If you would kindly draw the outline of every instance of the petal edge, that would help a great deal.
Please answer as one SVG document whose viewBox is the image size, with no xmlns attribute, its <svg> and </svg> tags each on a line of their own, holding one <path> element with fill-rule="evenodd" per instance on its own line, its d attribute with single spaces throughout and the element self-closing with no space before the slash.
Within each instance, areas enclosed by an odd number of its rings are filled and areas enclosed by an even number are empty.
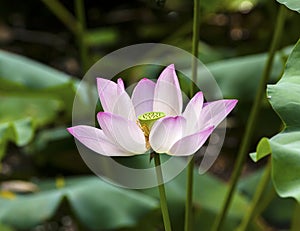
<svg viewBox="0 0 300 231">
<path fill-rule="evenodd" d="M 121 150 L 107 139 L 102 130 L 92 127 L 84 125 L 80 125 L 68 128 L 67 127 L 68 132 L 72 135 L 79 141 L 88 148 L 99 154 L 107 156 L 130 156 L 134 155 L 134 154 Z"/>
<path fill-rule="evenodd" d="M 186 136 L 176 142 L 171 148 L 167 154 L 171 155 L 180 156 L 186 156 L 194 154 L 198 149 L 200 149 L 207 139 L 211 134 L 213 132 L 214 128 L 213 126 L 201 131 L 188 136 Z"/>
<path fill-rule="evenodd" d="M 182 111 L 183 102 L 182 101 L 182 95 L 177 75 L 176 74 L 174 64 L 170 64 L 172 65 L 167 66 L 161 73 L 157 81 L 154 93 L 153 111 L 158 111 L 166 113 L 166 115 L 173 116 L 180 115 Z"/>
</svg>

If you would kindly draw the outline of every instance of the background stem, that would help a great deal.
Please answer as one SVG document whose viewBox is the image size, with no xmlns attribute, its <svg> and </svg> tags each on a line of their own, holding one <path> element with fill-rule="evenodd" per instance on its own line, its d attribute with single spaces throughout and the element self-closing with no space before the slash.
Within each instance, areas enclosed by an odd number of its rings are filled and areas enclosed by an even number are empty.
<svg viewBox="0 0 300 231">
<path fill-rule="evenodd" d="M 79 33 L 75 34 L 77 35 L 77 41 L 79 49 L 81 62 L 82 69 L 83 73 L 87 71 L 89 67 L 88 56 L 88 48 L 84 39 L 84 37 L 86 29 L 86 24 L 85 13 L 84 0 L 75 0 L 75 12 L 78 23 L 80 28 Z"/>
<path fill-rule="evenodd" d="M 191 87 L 190 96 L 191 98 L 194 94 L 194 83 L 198 82 L 197 81 L 197 70 L 199 42 L 200 22 L 200 0 L 194 0 L 194 10 L 193 15 L 194 13 L 193 22 L 193 29 L 192 48 L 192 53 L 193 57 L 192 62 L 192 80 Z"/>
<path fill-rule="evenodd" d="M 193 58 L 192 61 L 192 79 L 190 91 L 190 96 L 192 99 L 192 97 L 194 93 L 194 84 L 197 80 L 197 73 L 198 49 L 199 39 L 200 17 L 200 0 L 194 0 L 194 9 L 193 28 L 192 49 Z M 188 166 L 187 173 L 187 183 L 186 187 L 187 189 L 186 196 L 185 217 L 184 231 L 189 231 L 191 230 L 192 218 L 192 212 L 193 190 L 193 179 L 194 161 L 194 157 L 192 157 Z"/>
<path fill-rule="evenodd" d="M 291 231 L 295 231 L 299 230 L 300 224 L 300 218 L 299 220 L 300 214 L 300 205 L 297 201 L 295 204 L 295 207 L 294 212 L 291 224 Z"/>
<path fill-rule="evenodd" d="M 194 161 L 194 157 L 192 157 L 187 170 L 187 189 L 186 200 L 185 219 L 185 223 L 184 230 L 187 231 L 191 230 L 192 220 L 192 210 L 193 192 L 193 179 Z"/>
<path fill-rule="evenodd" d="M 271 171 L 271 161 L 269 160 L 267 165 L 265 169 L 261 179 L 256 189 L 256 191 L 251 202 L 249 211 L 246 213 L 240 225 L 237 229 L 237 231 L 243 231 L 247 230 L 248 226 L 250 223 L 259 213 L 257 213 L 259 205 L 259 203 L 265 191 L 267 186 L 270 181 Z"/>
<path fill-rule="evenodd" d="M 160 158 L 159 154 L 155 153 L 154 155 L 154 159 L 156 168 L 155 167 L 156 171 L 158 185 L 160 197 L 161 210 L 162 212 L 163 220 L 165 228 L 165 231 L 171 231 L 171 226 L 168 209 L 167 203 L 165 190 L 162 172 L 161 167 Z"/>
<path fill-rule="evenodd" d="M 240 148 L 238 152 L 236 163 L 229 183 L 229 188 L 220 213 L 218 215 L 212 228 L 212 231 L 219 231 L 228 211 L 236 186 L 238 179 L 241 174 L 242 170 L 250 145 L 251 138 L 253 134 L 256 123 L 256 121 L 265 91 L 266 84 L 269 78 L 273 62 L 274 57 L 281 37 L 284 23 L 285 15 L 285 6 L 281 5 L 278 13 L 271 45 L 268 57 L 258 89 L 256 95 L 251 111 L 247 124 L 246 129 Z"/>
<path fill-rule="evenodd" d="M 63 24 L 72 32 L 76 35 L 79 33 L 80 33 L 80 26 L 75 17 L 71 14 L 67 8 L 58 1 L 56 0 L 42 0 L 42 1 L 51 11 L 56 17 L 60 19 Z"/>
</svg>

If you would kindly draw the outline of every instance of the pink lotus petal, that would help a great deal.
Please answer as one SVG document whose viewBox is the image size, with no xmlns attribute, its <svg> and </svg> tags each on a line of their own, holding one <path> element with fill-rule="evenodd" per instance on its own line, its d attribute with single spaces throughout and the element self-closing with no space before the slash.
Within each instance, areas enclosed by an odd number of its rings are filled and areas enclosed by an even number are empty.
<svg viewBox="0 0 300 231">
<path fill-rule="evenodd" d="M 132 101 L 135 109 L 136 115 L 137 116 L 138 116 L 147 112 L 149 112 L 153 111 L 153 101 L 154 95 L 155 83 L 152 81 L 148 79 L 144 78 L 145 79 L 140 80 L 134 89 L 132 95 Z"/>
<path fill-rule="evenodd" d="M 117 84 L 119 88 L 117 89 L 122 90 L 119 92 L 124 91 L 125 91 L 125 88 L 123 80 L 120 78 L 118 78 L 117 83 Z"/>
<path fill-rule="evenodd" d="M 199 130 L 198 129 L 197 124 L 200 117 L 203 105 L 203 94 L 202 92 L 198 92 L 189 102 L 187 105 L 185 110 L 182 115 L 186 119 L 187 123 L 185 135 L 189 135 L 194 133 Z"/>
<path fill-rule="evenodd" d="M 120 148 L 132 153 L 137 154 L 142 154 L 147 151 L 146 146 L 145 139 L 144 135 L 142 131 L 136 123 L 130 120 L 126 120 L 126 119 L 120 116 L 106 112 L 99 112 L 97 115 L 98 121 L 105 135 L 114 143 L 120 146 Z"/>
<path fill-rule="evenodd" d="M 175 70 L 174 64 L 170 64 L 172 65 L 167 66 L 160 75 L 156 84 L 155 90 L 154 93 L 154 98 L 153 111 L 162 112 L 163 112 L 167 115 L 174 115 L 172 116 L 180 115 L 182 111 L 182 96 L 180 87 L 177 76 Z"/>
<path fill-rule="evenodd" d="M 67 129 L 71 135 L 72 134 L 79 141 L 84 145 L 90 149 L 102 155 L 109 156 L 131 156 L 135 154 L 119 149 L 117 146 L 107 139 L 102 130 L 92 127 L 84 125 L 79 125 L 77 126 L 71 127 Z"/>
<path fill-rule="evenodd" d="M 210 127 L 203 130 L 201 131 L 188 136 L 184 137 L 176 142 L 171 148 L 167 154 L 178 156 L 186 156 L 194 154 L 198 149 L 200 149 L 207 139 L 210 136 L 214 129 L 214 127 Z"/>
<path fill-rule="evenodd" d="M 173 144 L 181 138 L 182 138 L 186 123 L 186 120 L 181 116 L 177 116 L 173 117 L 165 117 L 157 121 L 156 121 L 151 130 L 149 138 L 150 144 L 153 150 L 157 152 L 158 153 L 165 153 L 169 151 Z"/>
<path fill-rule="evenodd" d="M 133 121 L 136 119 L 133 105 L 131 100 L 124 88 L 123 80 L 119 79 L 117 84 L 109 80 L 101 78 L 97 78 L 97 80 L 98 92 L 101 104 L 104 110 L 104 111 L 113 113 L 121 116 L 127 119 L 129 119 Z"/>
<path fill-rule="evenodd" d="M 210 102 L 205 104 L 202 110 L 198 126 L 198 130 L 203 129 L 208 127 L 213 126 L 217 127 L 226 117 L 233 109 L 237 103 L 239 101 L 235 100 L 217 100 L 219 101 Z"/>
</svg>

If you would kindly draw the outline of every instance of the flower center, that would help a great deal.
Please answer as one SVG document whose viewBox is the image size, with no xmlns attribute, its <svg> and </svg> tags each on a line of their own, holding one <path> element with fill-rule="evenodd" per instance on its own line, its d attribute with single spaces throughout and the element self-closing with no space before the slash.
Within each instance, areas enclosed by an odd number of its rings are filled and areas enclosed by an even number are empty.
<svg viewBox="0 0 300 231">
<path fill-rule="evenodd" d="M 165 113 L 161 112 L 148 112 L 138 116 L 138 120 L 137 122 L 144 134 L 146 143 L 146 148 L 148 149 L 150 148 L 149 137 L 150 131 L 153 125 L 157 120 L 166 116 Z"/>
</svg>

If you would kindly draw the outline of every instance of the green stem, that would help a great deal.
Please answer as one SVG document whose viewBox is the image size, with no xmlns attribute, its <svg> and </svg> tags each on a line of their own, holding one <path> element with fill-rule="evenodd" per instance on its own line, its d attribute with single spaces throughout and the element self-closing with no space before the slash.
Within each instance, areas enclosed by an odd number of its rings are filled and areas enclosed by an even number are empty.
<svg viewBox="0 0 300 231">
<path fill-rule="evenodd" d="M 241 174 L 242 168 L 246 158 L 250 145 L 251 138 L 253 134 L 254 130 L 256 126 L 256 121 L 264 94 L 265 94 L 265 87 L 267 82 L 270 75 L 271 70 L 274 56 L 276 52 L 280 39 L 282 35 L 282 31 L 285 17 L 285 6 L 281 5 L 277 17 L 276 25 L 268 57 L 263 73 L 250 114 L 246 127 L 245 133 L 239 149 L 237 158 L 232 175 L 230 179 L 229 185 L 229 189 L 224 200 L 221 211 L 216 218 L 216 219 L 211 230 L 214 231 L 219 231 L 225 218 L 229 208 L 236 186 L 238 179 Z"/>
<path fill-rule="evenodd" d="M 193 28 L 192 49 L 193 58 L 192 61 L 192 79 L 191 86 L 190 95 L 192 98 L 192 96 L 194 92 L 194 83 L 196 83 L 197 79 L 197 63 L 199 38 L 200 18 L 200 0 L 194 0 L 194 9 Z M 185 231 L 189 231 L 191 230 L 192 218 L 192 212 L 193 190 L 193 180 L 194 160 L 194 156 L 190 161 L 187 171 L 186 199 L 185 212 L 185 220 L 184 229 Z"/>
<path fill-rule="evenodd" d="M 168 209 L 167 204 L 165 189 L 164 185 L 162 172 L 161 167 L 160 158 L 159 154 L 155 153 L 154 154 L 154 158 L 155 162 L 157 179 L 160 197 L 161 210 L 162 212 L 163 219 L 165 230 L 166 231 L 171 231 L 171 226 Z"/>
<path fill-rule="evenodd" d="M 261 214 L 268 206 L 272 201 L 276 195 L 277 195 L 273 185 L 272 185 L 271 189 L 267 192 L 263 200 L 261 201 L 260 201 L 255 210 L 254 213 Z"/>
<path fill-rule="evenodd" d="M 256 191 L 253 197 L 252 201 L 250 205 L 250 208 L 245 215 L 240 225 L 237 229 L 237 231 L 243 231 L 247 230 L 248 226 L 250 223 L 259 213 L 256 212 L 260 209 L 259 208 L 260 204 L 259 204 L 269 182 L 270 182 L 271 170 L 271 164 L 270 159 L 266 167 L 260 182 L 259 183 L 256 189 Z"/>
<path fill-rule="evenodd" d="M 79 33 L 80 33 L 80 26 L 75 17 L 71 14 L 67 8 L 62 5 L 59 1 L 55 0 L 42 0 L 42 1 L 51 11 L 54 15 L 64 23 L 67 28 L 76 35 Z"/>
<path fill-rule="evenodd" d="M 298 231 L 300 226 L 300 218 L 299 220 L 300 214 L 300 204 L 296 201 L 295 205 L 294 212 L 291 225 L 291 231 Z"/>
<path fill-rule="evenodd" d="M 80 53 L 80 57 L 83 71 L 87 71 L 89 67 L 88 60 L 88 48 L 84 39 L 86 28 L 85 12 L 84 1 L 82 0 L 75 0 L 75 11 L 77 19 L 79 23 L 80 29 L 80 33 L 75 34 L 77 35 L 77 37 L 78 45 Z"/>
<path fill-rule="evenodd" d="M 187 231 L 191 230 L 192 218 L 192 212 L 193 186 L 193 180 L 194 162 L 194 157 L 193 157 L 190 162 L 187 171 L 187 189 L 186 200 L 185 219 L 185 223 L 184 230 Z"/>
<path fill-rule="evenodd" d="M 192 76 L 191 95 L 189 96 L 193 96 L 194 92 L 194 83 L 198 82 L 197 81 L 197 72 L 198 54 L 199 39 L 200 23 L 200 0 L 194 0 L 194 9 L 193 28 L 192 49 L 193 58 L 192 63 Z"/>
<path fill-rule="evenodd" d="M 273 186 L 273 184 L 269 191 L 268 192 L 264 192 L 265 195 L 264 195 L 263 199 L 261 199 L 253 212 L 253 214 L 261 214 L 268 206 L 273 200 L 276 195 L 277 195 L 275 190 Z M 262 230 L 267 230 L 268 228 L 267 224 L 265 222 L 261 217 L 257 217 L 257 218 L 258 219 L 254 220 L 257 226 Z M 253 221 L 253 218 L 252 219 Z"/>
</svg>

